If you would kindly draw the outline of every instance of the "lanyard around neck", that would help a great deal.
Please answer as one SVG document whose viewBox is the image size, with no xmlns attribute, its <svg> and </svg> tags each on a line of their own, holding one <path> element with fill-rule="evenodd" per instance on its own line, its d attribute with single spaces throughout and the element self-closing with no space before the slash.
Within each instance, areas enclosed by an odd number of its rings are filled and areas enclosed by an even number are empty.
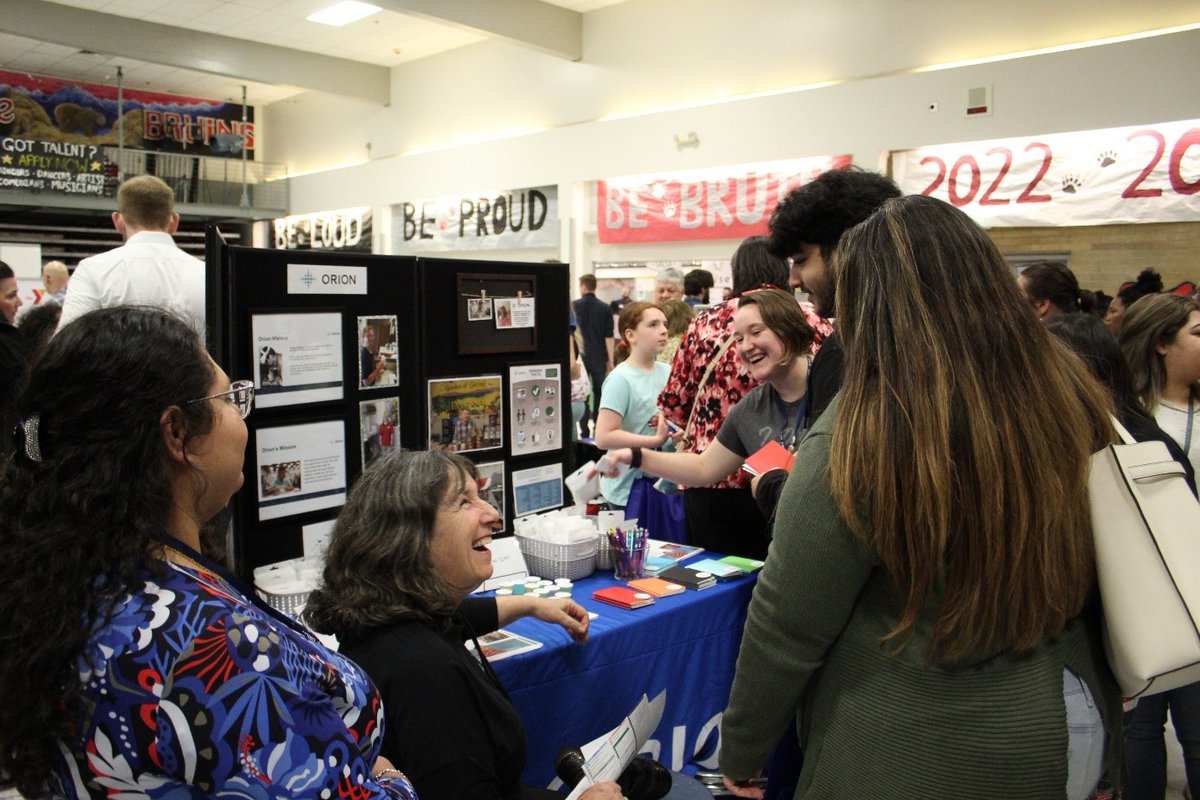
<svg viewBox="0 0 1200 800">
<path fill-rule="evenodd" d="M 1187 418 L 1183 448 L 1184 454 L 1190 457 L 1190 450 L 1195 414 L 1194 408 L 1195 404 L 1195 398 L 1194 393 L 1189 395 L 1187 414 Z"/>
<path fill-rule="evenodd" d="M 794 451 L 797 446 L 802 423 L 806 411 L 808 398 L 807 393 L 801 397 L 797 404 L 795 420 L 791 428 L 791 437 L 786 436 L 790 415 L 787 409 L 787 405 L 774 387 L 769 385 L 775 403 L 780 412 L 782 419 L 782 425 L 776 440 L 787 450 Z"/>
</svg>

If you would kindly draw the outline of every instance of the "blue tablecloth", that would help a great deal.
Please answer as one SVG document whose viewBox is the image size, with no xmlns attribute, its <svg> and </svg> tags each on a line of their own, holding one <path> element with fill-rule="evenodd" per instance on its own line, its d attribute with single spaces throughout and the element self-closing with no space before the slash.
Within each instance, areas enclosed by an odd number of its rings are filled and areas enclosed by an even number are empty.
<svg viewBox="0 0 1200 800">
<path fill-rule="evenodd" d="M 505 628 L 545 643 L 541 649 L 497 661 L 493 664 L 526 725 L 528 747 L 524 783 L 547 786 L 554 781 L 553 760 L 562 745 L 582 745 L 616 726 L 645 693 L 651 698 L 665 688 L 667 696 L 662 720 L 644 750 L 669 768 L 678 771 L 693 763 L 714 770 L 719 744 L 718 720 L 727 702 L 754 576 L 744 576 L 701 591 L 689 590 L 679 595 L 657 598 L 653 605 L 628 611 L 591 599 L 593 590 L 618 583 L 607 570 L 577 582 L 572 597 L 598 616 L 590 622 L 589 642 L 574 644 L 560 627 L 526 618 Z"/>
</svg>

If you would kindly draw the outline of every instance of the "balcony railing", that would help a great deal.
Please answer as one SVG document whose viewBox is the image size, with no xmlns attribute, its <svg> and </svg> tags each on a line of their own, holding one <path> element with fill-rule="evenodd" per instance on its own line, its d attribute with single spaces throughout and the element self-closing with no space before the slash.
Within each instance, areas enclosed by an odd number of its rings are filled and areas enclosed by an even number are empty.
<svg viewBox="0 0 1200 800">
<path fill-rule="evenodd" d="M 104 147 L 105 155 L 109 163 L 117 166 L 120 180 L 143 174 L 156 175 L 173 188 L 176 203 L 246 208 L 275 212 L 288 209 L 288 183 L 285 165 L 237 159 L 111 147 Z M 113 175 L 114 187 L 119 179 Z"/>
</svg>

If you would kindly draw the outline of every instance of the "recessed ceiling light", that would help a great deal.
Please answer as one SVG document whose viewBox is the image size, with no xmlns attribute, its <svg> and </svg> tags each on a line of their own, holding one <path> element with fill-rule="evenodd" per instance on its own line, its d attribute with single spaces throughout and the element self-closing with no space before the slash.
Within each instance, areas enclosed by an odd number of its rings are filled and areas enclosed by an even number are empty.
<svg viewBox="0 0 1200 800">
<path fill-rule="evenodd" d="M 306 17 L 308 21 L 339 27 L 359 20 L 381 11 L 380 7 L 352 0 L 342 0 L 344 1 Z"/>
</svg>

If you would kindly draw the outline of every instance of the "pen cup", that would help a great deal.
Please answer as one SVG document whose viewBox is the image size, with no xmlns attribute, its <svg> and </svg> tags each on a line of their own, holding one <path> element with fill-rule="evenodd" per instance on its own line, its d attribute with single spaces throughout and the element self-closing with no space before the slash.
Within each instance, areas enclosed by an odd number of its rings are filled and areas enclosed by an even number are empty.
<svg viewBox="0 0 1200 800">
<path fill-rule="evenodd" d="M 617 579 L 626 580 L 635 579 L 644 577 L 644 568 L 647 549 L 647 543 L 644 537 L 640 543 L 636 543 L 627 551 L 623 549 L 613 549 L 614 574 Z"/>
</svg>

